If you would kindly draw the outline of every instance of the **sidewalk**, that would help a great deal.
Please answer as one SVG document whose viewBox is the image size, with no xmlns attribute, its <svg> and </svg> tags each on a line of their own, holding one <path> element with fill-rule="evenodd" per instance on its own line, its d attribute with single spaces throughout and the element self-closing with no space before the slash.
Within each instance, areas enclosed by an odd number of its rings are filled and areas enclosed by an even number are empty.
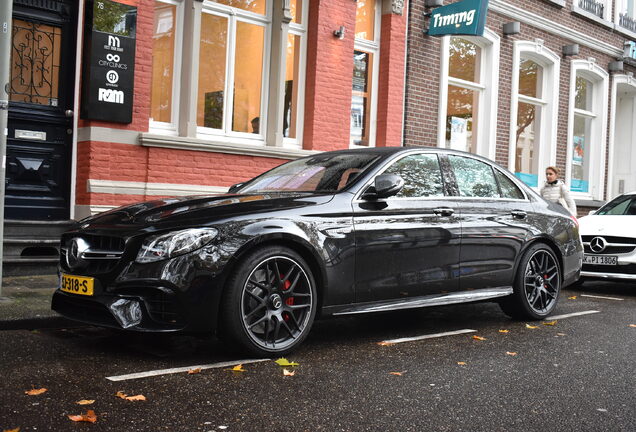
<svg viewBox="0 0 636 432">
<path fill-rule="evenodd" d="M 38 276 L 19 276 L 3 277 L 2 292 L 0 296 L 0 330 L 31 329 L 64 326 L 71 322 L 50 309 L 52 295 L 58 284 L 58 275 L 40 275 Z"/>
</svg>

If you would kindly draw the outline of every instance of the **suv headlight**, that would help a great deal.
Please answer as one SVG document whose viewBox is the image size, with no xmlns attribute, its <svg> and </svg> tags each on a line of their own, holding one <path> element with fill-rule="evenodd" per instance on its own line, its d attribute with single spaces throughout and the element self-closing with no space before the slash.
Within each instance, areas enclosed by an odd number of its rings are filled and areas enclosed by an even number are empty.
<svg viewBox="0 0 636 432">
<path fill-rule="evenodd" d="M 136 260 L 139 263 L 146 263 L 158 261 L 174 257 L 188 253 L 203 247 L 215 238 L 218 234 L 218 230 L 214 228 L 193 228 L 152 236 L 146 238 L 139 251 Z"/>
</svg>

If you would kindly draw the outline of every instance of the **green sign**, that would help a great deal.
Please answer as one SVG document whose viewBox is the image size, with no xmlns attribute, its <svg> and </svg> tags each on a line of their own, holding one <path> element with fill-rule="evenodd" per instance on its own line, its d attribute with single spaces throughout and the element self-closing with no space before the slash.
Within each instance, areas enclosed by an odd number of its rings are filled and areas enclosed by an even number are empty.
<svg viewBox="0 0 636 432">
<path fill-rule="evenodd" d="M 484 30 L 488 6 L 488 0 L 465 0 L 455 3 L 434 9 L 430 16 L 428 35 L 433 36 L 456 35 L 469 35 L 482 36 Z"/>
</svg>

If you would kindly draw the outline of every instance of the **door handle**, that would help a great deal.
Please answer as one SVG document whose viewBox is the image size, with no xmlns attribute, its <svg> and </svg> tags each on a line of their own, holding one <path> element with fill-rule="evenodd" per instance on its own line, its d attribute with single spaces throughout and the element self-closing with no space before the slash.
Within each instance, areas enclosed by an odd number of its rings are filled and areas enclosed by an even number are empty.
<svg viewBox="0 0 636 432">
<path fill-rule="evenodd" d="M 455 209 L 443 207 L 445 208 L 435 208 L 433 211 L 435 215 L 440 216 L 450 216 L 454 214 L 454 210 Z"/>
<path fill-rule="evenodd" d="M 513 210 L 512 212 L 511 210 L 511 215 L 515 218 L 520 219 L 524 219 L 527 215 L 528 214 L 524 211 L 520 210 Z"/>
</svg>

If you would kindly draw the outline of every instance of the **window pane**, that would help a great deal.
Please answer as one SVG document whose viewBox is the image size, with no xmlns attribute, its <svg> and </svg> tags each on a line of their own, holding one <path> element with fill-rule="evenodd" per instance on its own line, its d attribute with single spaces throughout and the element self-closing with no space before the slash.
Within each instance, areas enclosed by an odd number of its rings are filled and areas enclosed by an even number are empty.
<svg viewBox="0 0 636 432">
<path fill-rule="evenodd" d="M 537 140 L 539 135 L 540 125 L 540 107 L 525 103 L 519 103 L 518 107 L 516 137 L 515 175 L 530 186 L 534 187 L 538 186 L 538 171 L 535 151 L 538 146 Z"/>
<path fill-rule="evenodd" d="M 523 199 L 524 196 L 520 189 L 516 186 L 512 180 L 499 171 L 495 169 L 495 173 L 500 189 L 502 198 L 515 199 Z"/>
<path fill-rule="evenodd" d="M 174 51 L 176 32 L 176 6 L 159 2 L 155 2 L 155 6 L 152 57 L 151 114 L 151 120 L 163 122 L 171 122 L 172 106 L 173 72 L 174 74 Z"/>
<path fill-rule="evenodd" d="M 592 110 L 593 85 L 590 81 L 583 78 L 579 76 L 576 77 L 575 96 L 575 108 L 588 111 Z"/>
<path fill-rule="evenodd" d="M 543 68 L 535 62 L 531 60 L 521 59 L 519 69 L 519 94 L 520 94 L 536 98 L 542 98 L 542 78 Z"/>
<path fill-rule="evenodd" d="M 355 36 L 356 38 L 374 41 L 375 7 L 376 0 L 358 0 L 357 3 L 356 15 Z"/>
<path fill-rule="evenodd" d="M 302 8 L 303 4 L 303 0 L 291 0 L 290 3 L 290 10 L 292 18 L 292 22 L 298 24 L 302 24 L 302 16 L 303 10 Z"/>
<path fill-rule="evenodd" d="M 589 154 L 589 150 L 591 134 L 591 127 L 592 119 L 575 114 L 573 126 L 573 143 L 572 166 L 571 191 L 588 192 L 589 188 L 589 157 L 585 154 Z"/>
<path fill-rule="evenodd" d="M 267 0 L 215 0 L 216 3 L 227 5 L 233 7 L 244 10 L 263 15 L 266 13 Z"/>
<path fill-rule="evenodd" d="M 283 128 L 283 137 L 296 138 L 297 111 L 298 95 L 297 97 L 299 79 L 298 81 L 300 54 L 300 36 L 289 34 L 288 38 L 286 58 L 285 97 L 284 99 Z"/>
<path fill-rule="evenodd" d="M 264 42 L 265 28 L 260 26 L 238 21 L 236 33 L 236 47 L 235 56 L 233 121 L 232 130 L 237 132 L 260 133 L 261 98 Z"/>
<path fill-rule="evenodd" d="M 208 14 L 202 14 L 199 71 L 198 101 L 197 110 L 197 125 L 218 129 L 223 129 L 224 95 L 226 75 L 227 41 L 228 22 L 226 18 Z"/>
<path fill-rule="evenodd" d="M 450 42 L 449 57 L 449 76 L 472 82 L 480 82 L 480 72 L 479 68 L 480 64 L 481 48 L 474 44 L 464 39 L 453 37 Z"/>
<path fill-rule="evenodd" d="M 352 93 L 351 120 L 351 129 L 350 127 L 351 141 L 353 144 L 367 146 L 369 145 L 370 109 L 371 90 L 372 86 L 371 80 L 372 74 L 373 54 L 366 52 L 356 50 L 354 53 L 354 63 Z"/>
<path fill-rule="evenodd" d="M 459 188 L 460 196 L 473 197 L 499 197 L 498 186 L 494 176 L 492 168 L 487 164 L 478 160 L 459 156 L 449 155 L 449 160 L 454 172 L 457 182 Z"/>
<path fill-rule="evenodd" d="M 10 70 L 10 88 L 8 92 L 11 101 L 50 106 L 58 106 L 59 79 L 62 33 L 61 28 L 33 22 L 13 19 L 13 28 Z"/>
<path fill-rule="evenodd" d="M 402 158 L 389 167 L 385 172 L 388 174 L 396 174 L 401 176 L 405 183 L 403 189 L 395 196 L 400 197 L 420 197 L 443 196 L 443 183 L 438 159 L 436 155 L 426 154 L 419 154 Z"/>
<path fill-rule="evenodd" d="M 446 148 L 450 148 L 475 153 L 476 149 L 476 140 L 477 136 L 475 128 L 479 96 L 480 92 L 449 85 L 448 90 L 447 116 L 446 119 Z"/>
</svg>

